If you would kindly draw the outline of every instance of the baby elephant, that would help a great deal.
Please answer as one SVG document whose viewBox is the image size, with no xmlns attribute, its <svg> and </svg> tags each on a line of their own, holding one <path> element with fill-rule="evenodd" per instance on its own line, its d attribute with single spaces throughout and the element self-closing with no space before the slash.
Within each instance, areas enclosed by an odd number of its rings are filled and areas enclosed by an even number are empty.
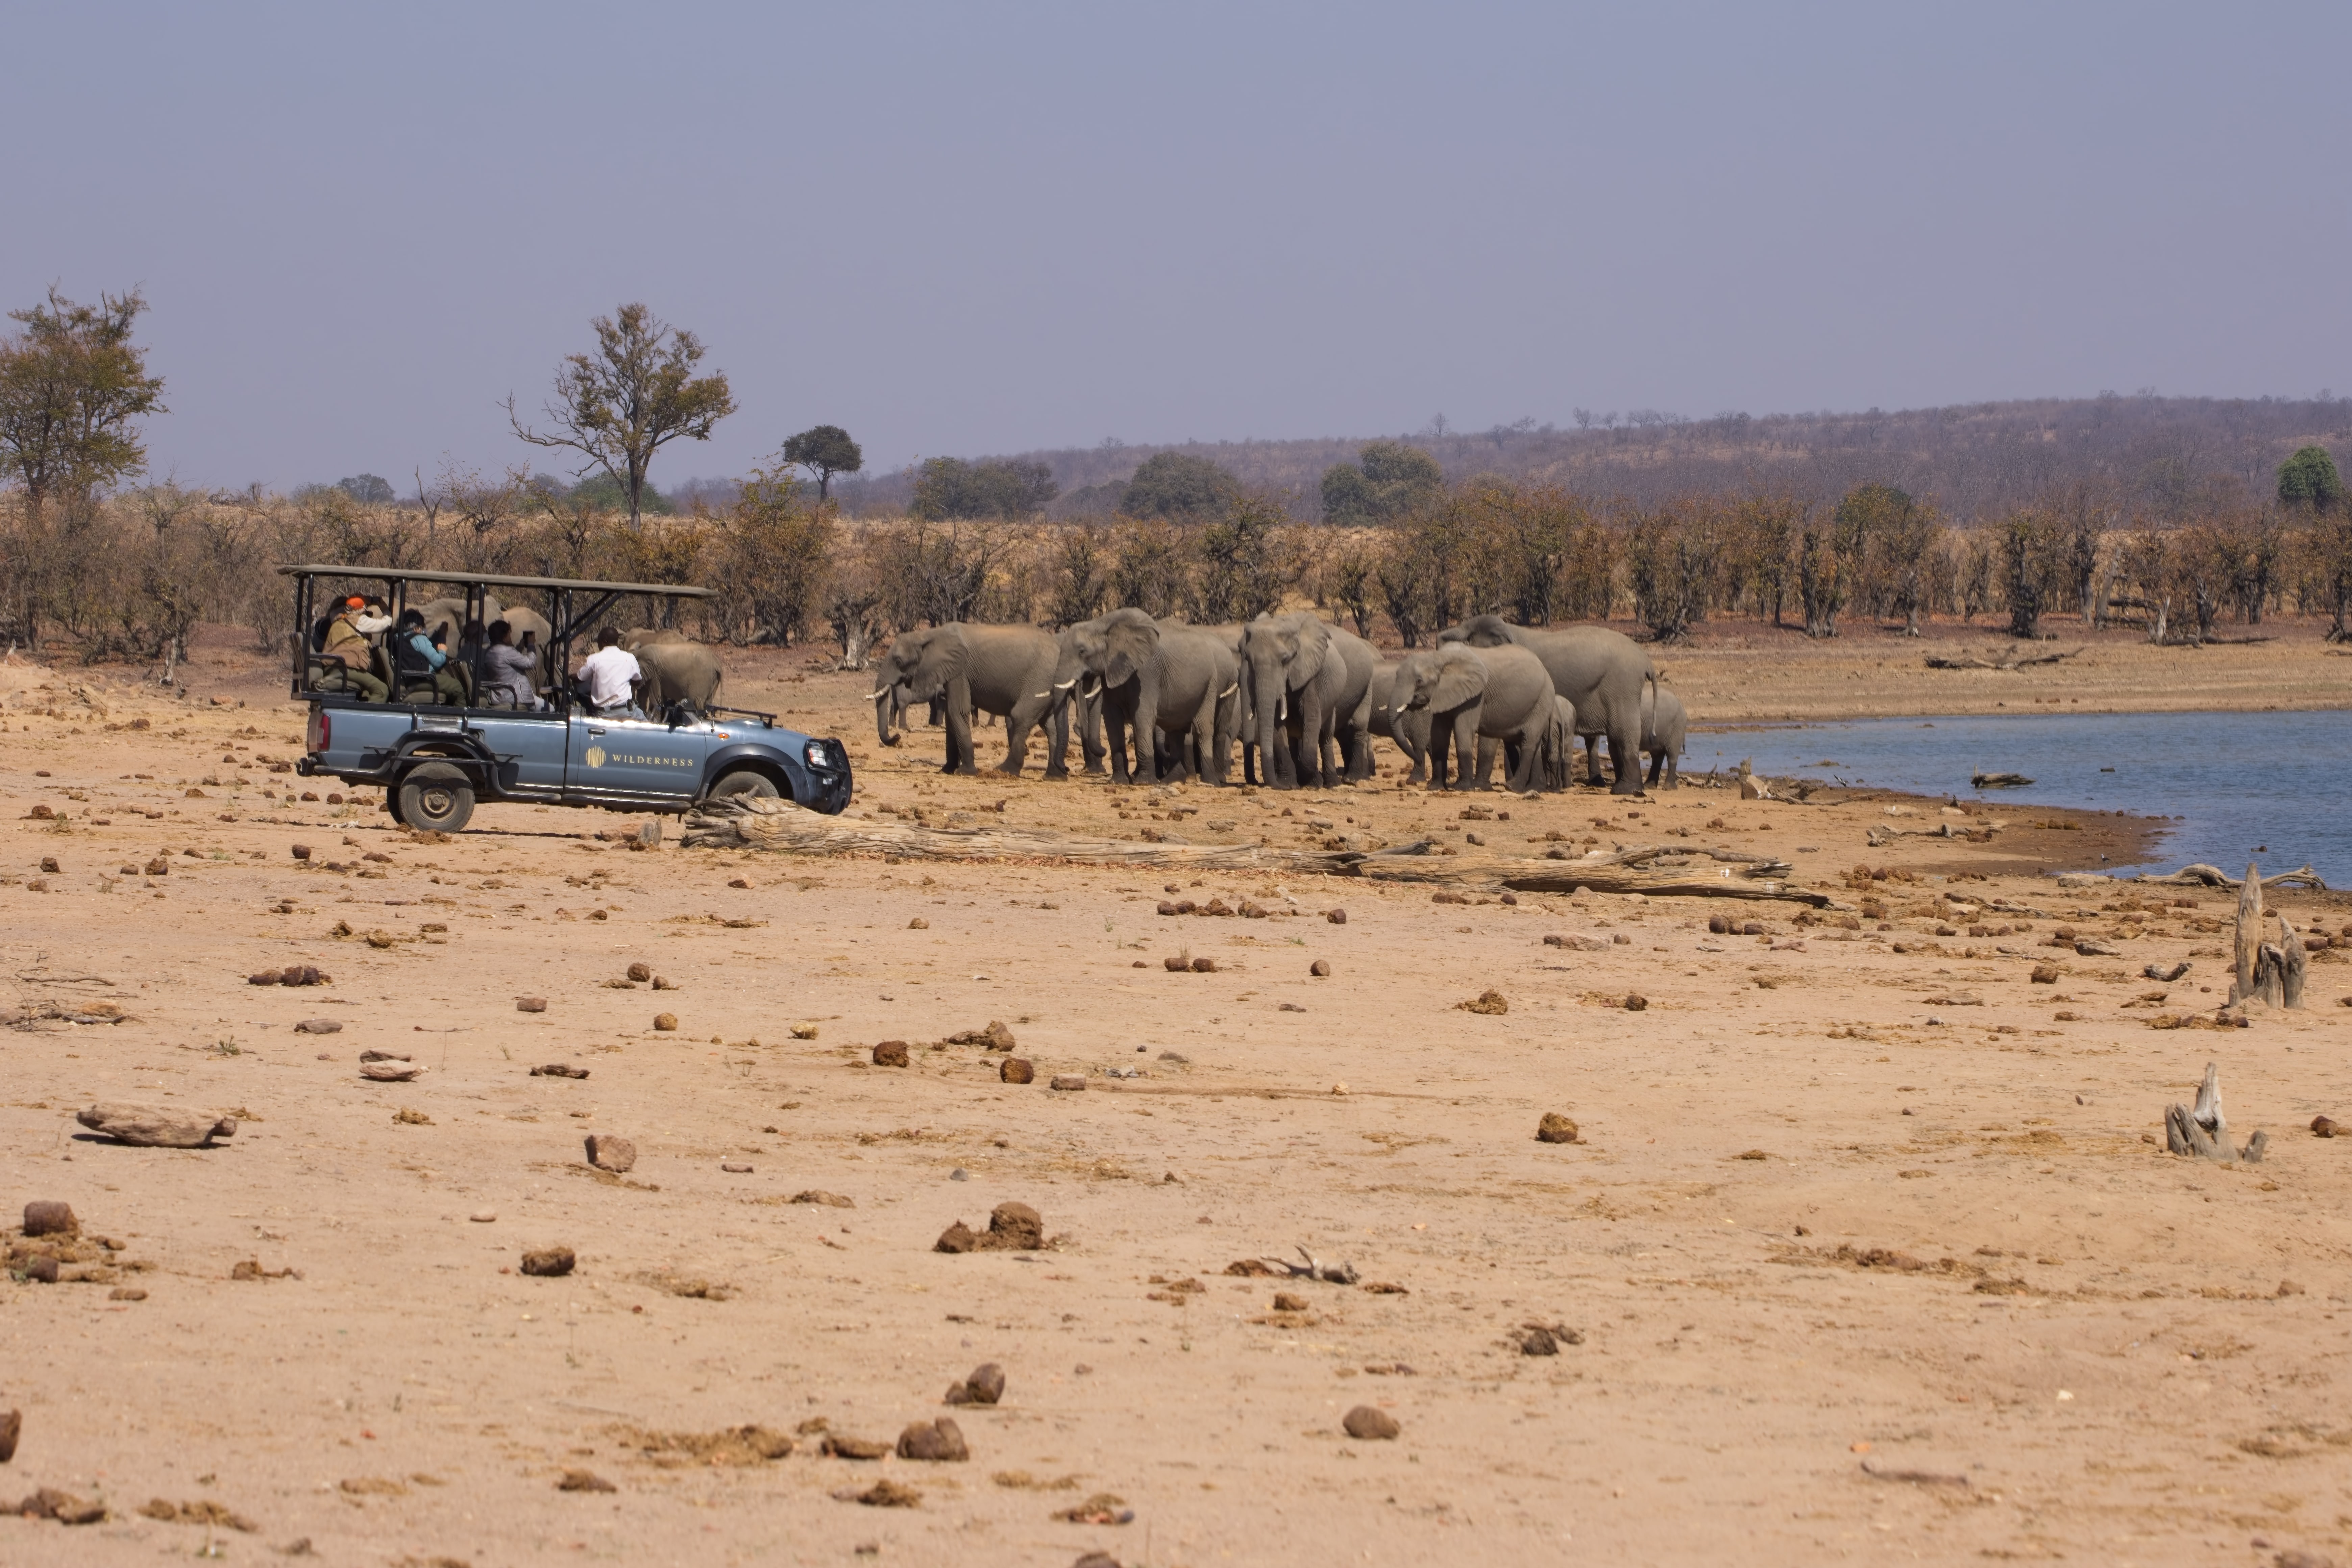
<svg viewBox="0 0 2352 1568">
<path fill-rule="evenodd" d="M 1555 721 L 1554 685 L 1540 658 L 1517 645 L 1484 647 L 1451 643 L 1407 654 L 1396 668 L 1391 696 L 1392 723 L 1424 711 L 1429 719 L 1433 784 L 1442 779 L 1447 738 L 1451 737 L 1456 765 L 1452 789 L 1486 788 L 1475 759 L 1479 739 L 1507 741 L 1516 745 L 1517 762 L 1507 784 L 1516 794 L 1536 787 L 1546 738 Z"/>
<path fill-rule="evenodd" d="M 1677 788 L 1679 758 L 1685 749 L 1687 716 L 1678 698 L 1662 685 L 1655 688 L 1655 700 L 1643 726 L 1642 749 L 1651 754 L 1646 785 L 1660 788 L 1663 772 L 1664 788 Z"/>
</svg>

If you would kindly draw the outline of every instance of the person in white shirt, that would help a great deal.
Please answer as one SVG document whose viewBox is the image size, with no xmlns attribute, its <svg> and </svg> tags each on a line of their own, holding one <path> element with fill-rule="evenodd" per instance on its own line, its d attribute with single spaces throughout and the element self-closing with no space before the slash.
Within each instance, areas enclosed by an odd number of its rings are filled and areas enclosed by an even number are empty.
<svg viewBox="0 0 2352 1568">
<path fill-rule="evenodd" d="M 578 673 L 586 687 L 589 704 L 594 715 L 611 717 L 643 717 L 635 700 L 635 690 L 642 681 L 642 670 L 635 656 L 619 647 L 619 632 L 609 626 L 598 633 L 598 650 L 583 661 Z"/>
</svg>

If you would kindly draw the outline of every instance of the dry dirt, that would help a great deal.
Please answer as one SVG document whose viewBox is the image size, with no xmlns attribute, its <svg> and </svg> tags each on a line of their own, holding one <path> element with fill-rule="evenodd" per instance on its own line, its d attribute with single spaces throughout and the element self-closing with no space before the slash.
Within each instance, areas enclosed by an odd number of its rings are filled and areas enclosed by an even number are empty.
<svg viewBox="0 0 2352 1568">
<path fill-rule="evenodd" d="M 0 1518 L 0 1561 L 106 1564 L 204 1547 L 260 1562 L 301 1542 L 332 1563 L 1381 1563 L 2247 1562 L 2295 1550 L 2352 1562 L 2347 1242 L 2352 1144 L 2304 1131 L 2349 1107 L 2338 952 L 2315 960 L 2311 1008 L 2231 1029 L 2150 1027 L 2221 1000 L 2229 896 L 2061 886 L 2045 873 L 2133 825 L 2041 808 L 1945 816 L 1935 802 L 1754 803 L 1694 787 L 1648 799 L 1475 797 L 1510 820 L 1463 822 L 1463 801 L 1379 783 L 1302 796 L 937 775 L 938 732 L 877 748 L 856 675 L 808 674 L 799 653 L 735 659 L 730 694 L 853 740 L 862 810 L 1205 840 L 1441 837 L 1718 843 L 1784 855 L 1804 882 L 1887 916 L 1799 925 L 1799 905 L 1588 896 L 1436 905 L 1427 890 L 1318 877 L 1160 878 L 1075 868 L 835 862 L 626 846 L 639 818 L 493 805 L 446 843 L 396 830 L 372 793 L 334 808 L 268 766 L 299 754 L 301 716 L 275 678 L 215 638 L 184 701 L 69 670 L 0 677 L 0 1217 L 36 1199 L 74 1206 L 95 1281 L 0 1279 L 0 1410 L 24 1413 L 0 1500 L 52 1488 L 109 1507 L 94 1525 Z M 1706 646 L 1666 659 L 1704 717 L 1911 710 L 1912 676 L 1847 697 L 1839 648 L 1794 662 Z M 2265 1163 L 2228 1169 L 2164 1155 L 2160 1117 L 2217 1059 L 2234 1131 L 2273 1136 Z M 822 1454 L 824 1433 L 889 1443 L 982 1362 L 1004 1368 L 1003 1402 L 954 1406 L 966 1463 Z M 234 1114 L 236 1134 L 209 1150 L 130 1149 L 83 1133 L 72 1113 L 104 1100 Z M 1041 1213 L 1050 1249 L 939 1254 L 934 1239 L 1011 1200 Z M 1225 1272 L 1303 1247 L 1359 1272 L 1355 1286 Z M 2173 659 L 2252 681 L 2261 649 L 2121 650 L 2126 671 Z M 1036 1081 L 1005 1086 L 988 1049 L 930 1042 L 1004 1022 Z M 1266 920 L 1158 916 L 1175 896 L 1273 909 Z M 2298 926 L 2352 921 L 2341 898 L 2287 893 Z M 588 1133 L 635 1142 L 625 1175 L 585 1164 Z M 370 1048 L 425 1067 L 406 1084 L 362 1079 Z M 2036 692 L 2041 672 L 1958 673 L 1972 689 Z M 1989 841 L 1867 836 L 2003 820 Z M 313 964 L 331 984 L 256 988 L 248 974 Z M 525 1250 L 575 1251 L 569 1276 L 524 1276 Z M 1392 1416 L 1394 1439 L 1346 1436 L 1356 1405 Z M 2047 945 L 2061 924 L 2121 950 L 2108 958 Z M 867 1065 L 883 1039 L 911 1042 L 911 1068 Z M 1579 1142 L 1538 1142 L 1548 1111 L 1576 1121 Z M 2186 959 L 2185 979 L 2158 986 L 2141 966 Z M 1857 864 L 1912 874 L 1850 887 Z M 669 984 L 615 986 L 639 963 Z M 1716 913 L 1765 931 L 1710 935 Z M 2293 668 L 2333 675 L 2315 643 Z M 1507 1013 L 1458 1009 L 1492 988 Z"/>
</svg>

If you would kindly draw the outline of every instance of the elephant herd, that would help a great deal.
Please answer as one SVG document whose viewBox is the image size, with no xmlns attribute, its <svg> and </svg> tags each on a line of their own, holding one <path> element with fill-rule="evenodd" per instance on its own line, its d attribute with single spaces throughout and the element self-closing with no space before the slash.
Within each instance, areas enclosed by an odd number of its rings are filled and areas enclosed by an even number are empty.
<svg viewBox="0 0 2352 1568">
<path fill-rule="evenodd" d="M 1007 730 L 1003 773 L 1020 773 L 1033 732 L 1046 731 L 1047 778 L 1067 777 L 1066 748 L 1075 719 L 1087 773 L 1108 772 L 1118 784 L 1189 778 L 1224 784 L 1237 742 L 1244 781 L 1279 788 L 1321 787 L 1370 777 L 1375 737 L 1391 739 L 1412 763 L 1409 780 L 1455 789 L 1485 788 L 1500 756 L 1512 791 L 1566 788 L 1578 738 L 1587 745 L 1586 783 L 1601 782 L 1599 742 L 1607 738 L 1616 795 L 1642 793 L 1643 752 L 1650 753 L 1648 784 L 1674 787 L 1687 722 L 1679 700 L 1659 684 L 1650 658 L 1630 638 L 1607 627 L 1526 628 L 1482 615 L 1440 632 L 1438 645 L 1385 663 L 1367 641 L 1309 613 L 1263 616 L 1244 625 L 1198 626 L 1126 607 L 1053 632 L 1034 626 L 956 623 L 901 633 L 877 662 L 872 697 L 879 742 L 893 746 L 908 707 L 929 702 L 948 733 L 944 772 L 975 773 L 975 715 L 1001 715 Z"/>
</svg>

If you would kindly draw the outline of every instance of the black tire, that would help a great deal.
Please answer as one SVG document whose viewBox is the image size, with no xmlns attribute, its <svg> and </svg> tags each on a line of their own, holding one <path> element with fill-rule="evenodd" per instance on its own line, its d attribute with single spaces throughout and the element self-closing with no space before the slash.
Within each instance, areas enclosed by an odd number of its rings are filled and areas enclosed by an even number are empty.
<svg viewBox="0 0 2352 1568">
<path fill-rule="evenodd" d="M 761 798 L 782 798 L 782 792 L 769 776 L 753 769 L 744 768 L 724 773 L 710 788 L 708 798 L 716 799 L 740 796 Z"/>
<path fill-rule="evenodd" d="M 451 833 L 463 830 L 475 806 L 475 793 L 465 771 L 447 763 L 423 763 L 412 768 L 402 779 L 397 790 L 399 819 L 415 829 Z"/>
</svg>

